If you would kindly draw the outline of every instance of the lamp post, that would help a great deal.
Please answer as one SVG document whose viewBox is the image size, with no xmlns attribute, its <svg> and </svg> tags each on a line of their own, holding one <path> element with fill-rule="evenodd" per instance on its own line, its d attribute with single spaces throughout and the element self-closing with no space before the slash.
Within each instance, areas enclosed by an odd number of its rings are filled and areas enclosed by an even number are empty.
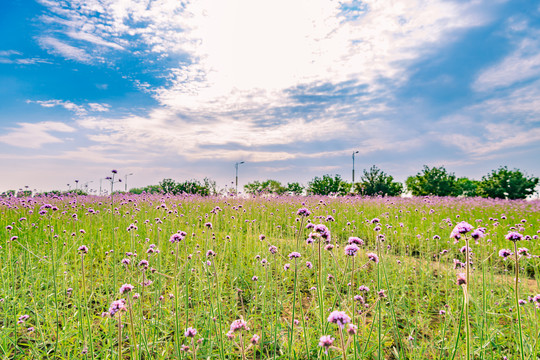
<svg viewBox="0 0 540 360">
<path fill-rule="evenodd" d="M 78 184 L 79 180 L 74 180 L 76 184 L 76 189 L 75 190 L 79 189 L 78 188 Z"/>
<path fill-rule="evenodd" d="M 125 177 L 125 192 L 127 192 L 128 188 L 127 184 L 127 180 L 128 176 L 135 175 L 132 173 L 128 173 L 130 174 L 126 174 Z"/>
<path fill-rule="evenodd" d="M 355 174 L 355 158 L 355 154 L 360 152 L 358 151 L 356 151 L 352 153 L 352 183 L 354 188 Z"/>
<path fill-rule="evenodd" d="M 242 161 L 240 162 L 235 163 L 236 175 L 236 195 L 238 195 L 238 169 L 239 165 L 243 164 L 246 162 Z"/>
</svg>

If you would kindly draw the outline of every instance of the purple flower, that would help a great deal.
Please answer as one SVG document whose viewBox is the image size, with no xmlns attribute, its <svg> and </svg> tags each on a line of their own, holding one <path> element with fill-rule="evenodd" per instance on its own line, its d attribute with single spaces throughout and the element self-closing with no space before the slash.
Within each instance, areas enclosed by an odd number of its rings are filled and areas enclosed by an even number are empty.
<svg viewBox="0 0 540 360">
<path fill-rule="evenodd" d="M 476 240 L 480 239 L 481 238 L 485 237 L 485 228 L 478 228 L 471 233 L 471 237 Z"/>
<path fill-rule="evenodd" d="M 187 233 L 183 231 L 179 231 L 171 235 L 169 241 L 172 243 L 177 243 L 183 240 L 187 234 Z"/>
<path fill-rule="evenodd" d="M 212 229 L 212 223 L 208 222 L 204 224 L 206 225 L 205 226 L 210 229 Z"/>
<path fill-rule="evenodd" d="M 206 254 L 207 257 L 214 256 L 217 254 L 212 250 L 208 250 Z"/>
<path fill-rule="evenodd" d="M 462 234 L 465 234 L 469 232 L 473 229 L 473 226 L 464 221 L 462 221 L 455 226 L 451 233 L 450 237 L 452 237 L 456 239 L 456 240 L 460 239 Z"/>
<path fill-rule="evenodd" d="M 319 342 L 319 346 L 324 348 L 325 350 L 325 354 L 328 354 L 328 347 L 329 349 L 332 345 L 335 339 L 333 338 L 329 335 L 323 335 L 325 336 L 321 336 Z"/>
<path fill-rule="evenodd" d="M 379 262 L 379 256 L 378 258 L 377 254 L 370 252 L 371 253 L 367 253 L 367 256 L 369 260 L 374 262 L 377 263 Z"/>
<path fill-rule="evenodd" d="M 345 254 L 349 256 L 355 256 L 357 251 L 359 250 L 358 246 L 355 244 L 348 244 L 350 245 L 346 245 L 344 249 Z"/>
<path fill-rule="evenodd" d="M 345 312 L 336 310 L 331 313 L 328 318 L 328 322 L 334 323 L 343 328 L 345 324 L 350 323 L 351 319 Z"/>
<path fill-rule="evenodd" d="M 110 307 L 109 309 L 109 313 L 111 317 L 115 315 L 117 312 L 126 310 L 125 304 L 125 300 L 123 299 L 119 299 L 121 300 L 116 300 L 112 302 Z"/>
<path fill-rule="evenodd" d="M 357 326 L 353 324 L 349 324 L 347 328 L 347 333 L 350 335 L 356 335 L 358 327 Z"/>
<path fill-rule="evenodd" d="M 522 256 L 530 256 L 529 250 L 526 248 L 519 248 L 518 250 L 518 254 Z"/>
<path fill-rule="evenodd" d="M 380 221 L 380 219 L 378 218 L 373 218 L 370 222 L 373 224 L 379 223 Z"/>
<path fill-rule="evenodd" d="M 362 246 L 364 245 L 364 241 L 361 239 L 357 237 L 349 237 L 348 242 L 350 244 L 355 244 L 357 245 Z"/>
<path fill-rule="evenodd" d="M 255 345 L 259 343 L 260 337 L 256 334 L 254 334 L 250 340 L 251 344 Z"/>
<path fill-rule="evenodd" d="M 441 315 L 445 315 L 446 313 L 446 311 L 444 310 L 440 310 L 439 313 Z"/>
<path fill-rule="evenodd" d="M 197 330 L 191 327 L 188 327 L 185 332 L 184 335 L 185 337 L 192 338 L 197 334 Z"/>
<path fill-rule="evenodd" d="M 380 299 L 381 298 L 387 298 L 387 296 L 385 292 L 385 290 L 379 290 L 377 293 Z"/>
<path fill-rule="evenodd" d="M 298 208 L 297 215 L 300 216 L 306 217 L 310 216 L 311 213 L 310 212 L 307 208 L 300 208 L 299 210 Z"/>
<path fill-rule="evenodd" d="M 249 327 L 248 327 L 246 322 L 242 319 L 237 319 L 232 322 L 230 326 L 230 332 L 232 333 L 243 330 L 249 330 Z"/>
<path fill-rule="evenodd" d="M 466 285 L 467 283 L 466 278 L 466 274 L 464 273 L 458 273 L 457 276 L 457 284 L 461 286 L 462 285 Z"/>
<path fill-rule="evenodd" d="M 125 292 L 129 292 L 133 290 L 134 288 L 134 286 L 126 283 L 121 286 L 119 291 L 122 295 Z"/>
<path fill-rule="evenodd" d="M 313 266 L 311 262 L 307 261 L 306 263 L 306 267 L 309 269 L 312 269 Z"/>
<path fill-rule="evenodd" d="M 269 252 L 272 254 L 276 254 L 278 249 L 276 246 L 271 245 L 270 247 L 269 245 Z"/>
<path fill-rule="evenodd" d="M 370 288 L 364 285 L 363 285 L 359 287 L 359 291 L 362 291 L 369 292 L 370 289 L 368 289 Z"/>
<path fill-rule="evenodd" d="M 523 235 L 517 232 L 509 232 L 505 237 L 506 240 L 509 240 L 514 242 L 519 241 L 523 239 Z"/>
<path fill-rule="evenodd" d="M 504 258 L 505 261 L 509 256 L 513 255 L 513 253 L 508 249 L 501 249 L 499 252 L 499 256 Z"/>
<path fill-rule="evenodd" d="M 289 269 L 291 265 L 288 263 L 287 262 L 284 266 L 284 270 L 289 270 Z"/>
<path fill-rule="evenodd" d="M 288 255 L 289 259 L 293 260 L 292 259 L 300 258 L 301 256 L 301 254 L 297 252 L 292 252 Z"/>
<path fill-rule="evenodd" d="M 87 254 L 88 252 L 88 247 L 84 245 L 83 245 L 79 247 L 78 250 L 80 252 L 83 254 Z"/>
</svg>

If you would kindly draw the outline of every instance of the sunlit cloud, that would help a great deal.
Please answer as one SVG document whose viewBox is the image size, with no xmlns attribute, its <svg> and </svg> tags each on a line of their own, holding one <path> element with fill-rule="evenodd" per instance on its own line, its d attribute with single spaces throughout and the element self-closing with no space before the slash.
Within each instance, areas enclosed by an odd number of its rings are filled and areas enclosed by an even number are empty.
<svg viewBox="0 0 540 360">
<path fill-rule="evenodd" d="M 73 132 L 77 129 L 60 122 L 40 122 L 38 123 L 18 123 L 18 128 L 8 128 L 6 134 L 0 136 L 0 142 L 13 146 L 18 147 L 36 149 L 41 148 L 44 144 L 61 143 L 65 140 L 51 134 L 55 132 Z"/>
</svg>

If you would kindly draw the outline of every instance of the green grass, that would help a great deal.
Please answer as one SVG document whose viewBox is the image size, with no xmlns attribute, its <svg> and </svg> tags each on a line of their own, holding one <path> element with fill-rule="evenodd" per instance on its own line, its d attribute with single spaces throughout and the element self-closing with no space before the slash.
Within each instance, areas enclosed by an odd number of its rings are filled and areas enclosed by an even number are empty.
<svg viewBox="0 0 540 360">
<path fill-rule="evenodd" d="M 89 197 L 2 199 L 0 205 L 0 279 L 0 353 L 3 358 L 106 359 L 132 358 L 238 359 L 244 351 L 246 358 L 307 359 L 445 359 L 466 357 L 462 289 L 457 285 L 453 259 L 464 262 L 463 241 L 456 244 L 448 236 L 459 220 L 488 229 L 486 238 L 471 242 L 473 264 L 470 277 L 468 309 L 471 359 L 519 359 L 520 345 L 515 305 L 513 256 L 504 262 L 498 255 L 500 248 L 515 249 L 503 236 L 513 227 L 525 235 L 536 236 L 540 230 L 540 202 L 442 198 L 331 198 L 325 197 L 213 198 L 137 195 L 111 198 Z M 537 309 L 529 302 L 520 307 L 524 359 L 540 359 Z M 540 293 L 538 282 L 539 258 L 520 258 L 520 297 L 525 300 Z M 309 222 L 328 225 L 334 250 L 327 251 L 316 242 L 308 246 L 305 241 L 310 231 L 295 212 L 303 206 L 310 210 Z M 325 320 L 334 309 L 346 312 L 358 328 L 357 336 L 349 336 L 344 329 L 342 343 L 339 327 Z M 366 241 L 352 262 L 342 251 L 351 235 Z M 233 320 L 244 318 L 250 330 L 234 334 L 232 341 L 226 335 Z M 104 317 L 113 301 L 127 297 L 127 311 Z M 540 248 L 537 238 L 516 244 L 538 256 Z M 323 334 L 336 339 L 326 355 L 318 343 Z M 182 230 L 188 234 L 178 245 L 169 242 L 170 235 Z M 136 286 L 132 293 L 120 294 L 119 287 L 126 283 Z M 377 264 L 368 261 L 367 252 L 378 252 L 381 261 Z M 193 340 L 183 335 L 188 326 L 199 331 Z M 59 210 L 46 209 L 46 214 L 38 214 L 43 203 L 57 206 Z M 295 250 L 302 255 L 296 262 L 286 256 Z M 77 250 L 83 244 L 90 250 L 83 258 Z M 137 264 L 145 258 L 150 264 L 145 272 Z M 380 231 L 375 231 L 372 218 L 380 218 Z M 353 301 L 353 295 L 363 295 L 365 304 Z M 254 333 L 262 339 L 256 344 L 249 344 Z M 357 290 L 360 284 L 371 288 L 366 294 Z M 269 253 L 269 245 L 277 246 L 278 254 Z M 376 291 L 384 289 L 387 297 L 379 298 Z M 159 252 L 147 254 L 152 243 Z M 209 249 L 215 251 L 216 257 L 205 257 Z M 118 323 L 123 324 L 119 342 Z M 21 315 L 30 316 L 18 325 Z M 124 258 L 130 259 L 129 266 L 121 263 Z M 222 211 L 211 212 L 218 205 Z M 131 223 L 138 228 L 127 230 Z M 331 215 L 336 221 L 325 221 Z"/>
</svg>

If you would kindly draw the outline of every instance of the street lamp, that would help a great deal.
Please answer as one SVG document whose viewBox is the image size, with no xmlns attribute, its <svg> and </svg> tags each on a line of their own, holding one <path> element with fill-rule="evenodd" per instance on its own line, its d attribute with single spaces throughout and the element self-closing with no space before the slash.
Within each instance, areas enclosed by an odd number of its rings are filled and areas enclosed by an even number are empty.
<svg viewBox="0 0 540 360">
<path fill-rule="evenodd" d="M 355 154 L 359 153 L 359 151 L 356 151 L 352 153 L 352 183 L 354 188 L 355 176 L 355 167 L 354 163 L 355 159 Z"/>
<path fill-rule="evenodd" d="M 135 174 L 131 173 L 130 174 L 126 174 L 125 177 L 125 191 L 126 193 L 128 188 L 127 183 L 127 177 Z"/>
<path fill-rule="evenodd" d="M 239 165 L 243 164 L 246 162 L 242 161 L 240 162 L 235 163 L 236 175 L 236 195 L 238 195 L 238 169 Z"/>
<path fill-rule="evenodd" d="M 74 180 L 76 184 L 76 191 L 78 188 L 78 184 L 79 180 Z"/>
</svg>

